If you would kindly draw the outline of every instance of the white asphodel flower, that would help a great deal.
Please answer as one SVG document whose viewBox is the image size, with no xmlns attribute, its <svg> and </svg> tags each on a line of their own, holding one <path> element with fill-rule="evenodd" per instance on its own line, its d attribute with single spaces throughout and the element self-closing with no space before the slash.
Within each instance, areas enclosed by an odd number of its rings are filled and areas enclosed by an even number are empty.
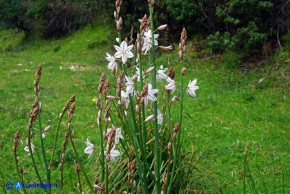
<svg viewBox="0 0 290 194">
<path fill-rule="evenodd" d="M 85 154 L 87 154 L 91 155 L 92 154 L 94 149 L 94 145 L 90 142 L 88 138 L 87 139 L 85 142 L 86 146 L 87 146 L 84 151 Z"/>
<path fill-rule="evenodd" d="M 156 80 L 158 81 L 162 80 L 166 80 L 168 77 L 165 73 L 167 70 L 167 68 L 163 68 L 163 66 L 162 64 L 158 70 L 157 69 Z"/>
<path fill-rule="evenodd" d="M 198 91 L 199 87 L 195 85 L 197 81 L 195 78 L 195 80 L 189 81 L 189 83 L 187 87 L 187 94 L 192 95 L 190 96 L 196 97 L 196 93 L 195 93 L 197 89 Z"/>
<path fill-rule="evenodd" d="M 159 109 L 157 109 L 157 122 L 158 124 L 162 124 L 163 122 L 163 114 L 161 113 Z"/>
<path fill-rule="evenodd" d="M 113 127 L 114 128 L 116 129 L 115 138 L 115 146 L 119 141 L 120 139 L 124 139 L 123 135 L 121 133 L 121 128 L 116 128 L 114 127 L 116 126 L 112 125 L 112 128 L 109 128 L 107 129 L 107 133 L 108 135 L 111 131 Z"/>
<path fill-rule="evenodd" d="M 156 101 L 157 99 L 158 98 L 154 95 L 157 93 L 158 93 L 158 89 L 152 89 L 152 85 L 150 84 L 148 84 L 148 92 L 146 96 L 144 98 L 144 104 L 147 105 L 148 103 L 148 101 Z"/>
<path fill-rule="evenodd" d="M 130 100 L 128 94 L 125 94 L 127 93 L 122 90 L 121 93 L 121 100 L 119 100 L 118 104 L 122 104 L 125 105 L 125 108 L 128 109 L 128 107 Z"/>
<path fill-rule="evenodd" d="M 120 153 L 117 149 L 116 151 L 114 146 L 113 148 L 108 155 L 109 161 L 117 162 L 116 161 L 116 156 L 117 158 L 120 154 Z M 106 152 L 105 155 L 107 155 Z"/>
<path fill-rule="evenodd" d="M 150 28 L 148 31 L 144 33 L 143 41 L 144 41 L 142 49 L 142 53 L 143 51 L 146 55 L 147 53 L 151 48 L 152 46 L 152 32 Z M 159 34 L 154 34 L 154 45 L 157 46 L 158 46 L 158 41 L 156 40 L 159 36 Z"/>
<path fill-rule="evenodd" d="M 170 90 L 175 91 L 176 87 L 176 82 L 172 79 L 169 77 L 167 79 L 167 85 L 165 87 L 166 90 Z"/>
<path fill-rule="evenodd" d="M 125 77 L 126 81 L 125 86 L 126 84 L 126 93 L 127 95 L 132 94 L 134 94 L 134 84 L 130 77 L 126 76 Z"/>
<path fill-rule="evenodd" d="M 35 146 L 31 143 L 30 142 L 32 152 L 36 151 L 35 150 Z M 29 148 L 27 144 L 24 148 L 25 151 L 28 152 L 29 152 Z"/>
<path fill-rule="evenodd" d="M 114 56 L 114 57 L 120 59 L 118 58 L 122 58 L 122 62 L 125 64 L 127 62 L 128 58 L 133 58 L 134 54 L 131 51 L 131 50 L 133 47 L 133 45 L 129 45 L 128 47 L 127 42 L 123 41 L 120 45 L 121 46 L 116 46 L 116 45 L 114 46 L 117 51 Z"/>
<path fill-rule="evenodd" d="M 117 69 L 117 65 L 116 58 L 113 56 L 107 53 L 106 52 L 107 57 L 106 58 L 107 61 L 109 61 L 108 65 L 108 69 L 113 70 L 113 69 Z"/>
</svg>

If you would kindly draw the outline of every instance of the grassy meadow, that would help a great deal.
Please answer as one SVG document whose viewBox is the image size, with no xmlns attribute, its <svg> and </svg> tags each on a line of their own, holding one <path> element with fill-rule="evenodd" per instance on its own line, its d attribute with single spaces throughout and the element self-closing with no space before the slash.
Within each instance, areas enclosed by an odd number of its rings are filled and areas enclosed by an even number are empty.
<svg viewBox="0 0 290 194">
<path fill-rule="evenodd" d="M 192 157 L 185 167 L 189 169 L 191 184 L 186 192 L 194 193 L 290 193 L 290 89 L 290 44 L 290 40 L 287 46 L 261 67 L 246 72 L 238 66 L 239 55 L 228 52 L 223 55 L 212 55 L 200 57 L 200 53 L 192 50 L 190 42 L 188 46 L 189 50 L 185 58 L 185 62 L 187 70 L 186 83 L 190 80 L 197 79 L 197 84 L 200 88 L 197 92 L 197 98 L 186 98 L 183 128 L 183 145 Z M 52 149 L 54 133 L 58 120 L 58 116 L 63 107 L 72 95 L 76 93 L 76 110 L 72 128 L 76 131 L 76 139 L 80 155 L 87 164 L 93 164 L 97 162 L 95 157 L 89 158 L 83 152 L 87 136 L 94 144 L 98 142 L 96 118 L 97 112 L 92 99 L 97 96 L 98 81 L 101 73 L 111 74 L 107 68 L 105 57 L 106 52 L 114 53 L 115 35 L 109 26 L 99 24 L 92 27 L 87 27 L 60 39 L 50 40 L 41 40 L 37 39 L 23 40 L 23 34 L 10 31 L 0 31 L 0 160 L 2 164 L 0 172 L 1 193 L 15 193 L 16 189 L 8 191 L 5 187 L 6 182 L 18 182 L 12 150 L 13 144 L 13 134 L 19 129 L 22 142 L 19 147 L 20 164 L 23 165 L 27 182 L 37 182 L 27 154 L 24 150 L 30 109 L 34 99 L 33 82 L 37 65 L 42 63 L 41 90 L 40 100 L 42 104 L 42 126 L 51 125 L 51 129 L 47 134 L 45 145 L 48 149 Z M 180 72 L 177 50 L 159 55 L 156 66 L 167 66 L 168 57 L 170 57 L 170 65 Z M 73 193 L 77 191 L 74 167 L 67 167 L 65 180 L 67 193 Z M 52 173 L 52 183 L 59 183 L 57 161 L 55 161 L 55 167 Z M 64 122 L 60 131 L 59 146 L 63 140 L 66 127 Z M 89 173 L 93 180 L 97 172 L 93 167 Z M 245 165 L 244 151 L 248 143 L 249 147 Z M 73 163 L 73 157 L 68 161 Z M 40 193 L 36 189 L 32 192 Z"/>
</svg>

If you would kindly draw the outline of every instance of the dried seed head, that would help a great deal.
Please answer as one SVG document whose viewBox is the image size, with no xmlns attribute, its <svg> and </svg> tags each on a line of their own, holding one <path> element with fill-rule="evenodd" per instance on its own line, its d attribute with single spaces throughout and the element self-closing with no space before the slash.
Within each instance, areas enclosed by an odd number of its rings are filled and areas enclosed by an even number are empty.
<svg viewBox="0 0 290 194">
<path fill-rule="evenodd" d="M 24 172 L 23 167 L 20 167 L 19 171 L 21 175 L 22 174 L 23 176 Z"/>
<path fill-rule="evenodd" d="M 174 128 L 172 134 L 172 140 L 173 142 L 177 134 L 180 129 L 180 125 L 181 124 L 177 123 Z"/>
<path fill-rule="evenodd" d="M 105 75 L 106 74 L 102 73 L 99 81 L 98 92 L 99 94 L 102 93 L 104 85 L 105 79 Z"/>
<path fill-rule="evenodd" d="M 175 77 L 175 70 L 171 68 L 168 70 L 167 76 L 171 78 L 173 81 Z"/>
<path fill-rule="evenodd" d="M 184 76 L 186 75 L 186 68 L 184 66 L 181 71 L 183 77 Z"/>
<path fill-rule="evenodd" d="M 143 89 L 141 95 L 143 97 L 147 96 L 148 94 L 148 83 L 146 83 L 143 87 Z"/>
<path fill-rule="evenodd" d="M 14 135 L 14 143 L 13 152 L 16 153 L 19 143 L 20 135 L 19 131 L 17 131 Z"/>
<path fill-rule="evenodd" d="M 78 163 L 77 162 L 75 169 L 78 175 L 80 172 L 80 167 Z"/>
</svg>

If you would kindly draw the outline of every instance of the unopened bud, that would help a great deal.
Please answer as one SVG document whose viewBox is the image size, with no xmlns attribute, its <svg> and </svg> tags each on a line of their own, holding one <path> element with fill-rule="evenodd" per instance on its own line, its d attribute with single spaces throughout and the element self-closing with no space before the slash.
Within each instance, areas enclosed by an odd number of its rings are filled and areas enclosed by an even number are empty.
<svg viewBox="0 0 290 194">
<path fill-rule="evenodd" d="M 52 127 L 49 125 L 46 127 L 45 128 L 43 131 L 46 132 Z"/>
<path fill-rule="evenodd" d="M 120 17 L 116 24 L 117 31 L 118 29 L 119 31 L 122 25 L 122 17 Z"/>
<path fill-rule="evenodd" d="M 109 100 L 114 100 L 118 97 L 108 95 L 108 96 L 105 97 Z"/>
<path fill-rule="evenodd" d="M 145 74 L 146 73 L 147 74 L 151 73 L 154 69 L 154 66 L 150 67 L 146 70 Z"/>
<path fill-rule="evenodd" d="M 183 53 L 181 49 L 179 52 L 179 58 L 182 59 L 183 57 Z"/>
<path fill-rule="evenodd" d="M 160 31 L 165 29 L 167 26 L 167 24 L 165 24 L 160 26 L 156 29 Z"/>
<path fill-rule="evenodd" d="M 171 152 L 172 148 L 172 145 L 170 141 L 167 146 L 168 152 Z"/>
<path fill-rule="evenodd" d="M 119 38 L 116 38 L 116 42 L 119 43 L 120 43 Z"/>
<path fill-rule="evenodd" d="M 138 77 L 136 74 L 132 76 L 131 79 L 133 81 L 135 81 Z"/>
<path fill-rule="evenodd" d="M 180 99 L 176 96 L 174 96 L 171 101 L 173 103 L 177 101 L 178 100 Z"/>
<path fill-rule="evenodd" d="M 140 111 L 139 105 L 136 104 L 136 113 L 139 113 Z"/>
<path fill-rule="evenodd" d="M 148 122 L 154 119 L 154 115 L 151 115 L 147 117 L 144 121 L 144 122 Z"/>
<path fill-rule="evenodd" d="M 173 49 L 171 45 L 169 46 L 157 46 L 161 49 L 167 51 L 168 50 L 172 50 Z"/>
</svg>

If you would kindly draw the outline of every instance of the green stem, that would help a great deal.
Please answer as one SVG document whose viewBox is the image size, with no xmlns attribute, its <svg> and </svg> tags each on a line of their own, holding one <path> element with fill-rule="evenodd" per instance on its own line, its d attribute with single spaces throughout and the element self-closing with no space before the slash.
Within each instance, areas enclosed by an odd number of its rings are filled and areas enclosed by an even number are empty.
<svg viewBox="0 0 290 194">
<path fill-rule="evenodd" d="M 31 146 L 31 142 L 30 135 L 31 130 L 28 130 L 28 146 L 30 155 L 32 160 L 33 166 L 34 169 L 40 183 L 43 184 L 43 183 L 38 170 L 36 165 L 32 150 Z M 46 191 L 45 187 L 44 190 Z"/>
<path fill-rule="evenodd" d="M 42 136 L 42 132 L 41 117 L 39 112 L 38 116 L 39 128 L 39 134 L 41 145 L 41 149 L 43 160 L 45 165 L 45 169 L 46 171 L 48 184 L 50 184 L 50 172 L 48 168 L 48 165 L 45 152 L 44 144 Z M 48 188 L 49 192 L 47 193 L 51 193 L 51 189 L 50 187 Z"/>
<path fill-rule="evenodd" d="M 75 144 L 72 138 L 71 132 L 70 131 L 69 135 L 72 146 L 76 159 L 76 160 L 80 167 L 81 173 L 82 171 L 84 175 L 87 183 L 89 187 L 90 188 L 92 193 L 94 193 L 94 189 L 92 183 L 90 183 L 90 181 L 81 163 L 76 149 Z"/>
<path fill-rule="evenodd" d="M 155 151 L 154 157 L 155 155 L 155 163 L 156 161 L 155 167 L 156 181 L 155 179 L 156 193 L 159 194 L 161 193 L 160 172 L 160 154 L 159 133 L 157 121 L 157 101 L 154 101 L 153 104 L 154 113 L 155 121 L 154 119 L 155 142 L 154 153 Z M 149 4 L 150 20 L 151 29 L 152 35 L 152 49 L 151 47 L 152 53 L 152 57 L 153 61 L 152 61 L 154 68 L 152 76 L 152 88 L 155 89 L 156 87 L 156 57 L 154 39 L 154 33 L 153 14 L 153 8 L 151 4 Z"/>
<path fill-rule="evenodd" d="M 99 132 L 101 145 L 101 161 L 102 171 L 100 181 L 102 182 L 104 180 L 105 174 L 105 160 L 104 147 L 103 132 L 101 118 L 99 122 L 100 123 L 99 126 L 99 130 L 100 128 Z"/>
</svg>

